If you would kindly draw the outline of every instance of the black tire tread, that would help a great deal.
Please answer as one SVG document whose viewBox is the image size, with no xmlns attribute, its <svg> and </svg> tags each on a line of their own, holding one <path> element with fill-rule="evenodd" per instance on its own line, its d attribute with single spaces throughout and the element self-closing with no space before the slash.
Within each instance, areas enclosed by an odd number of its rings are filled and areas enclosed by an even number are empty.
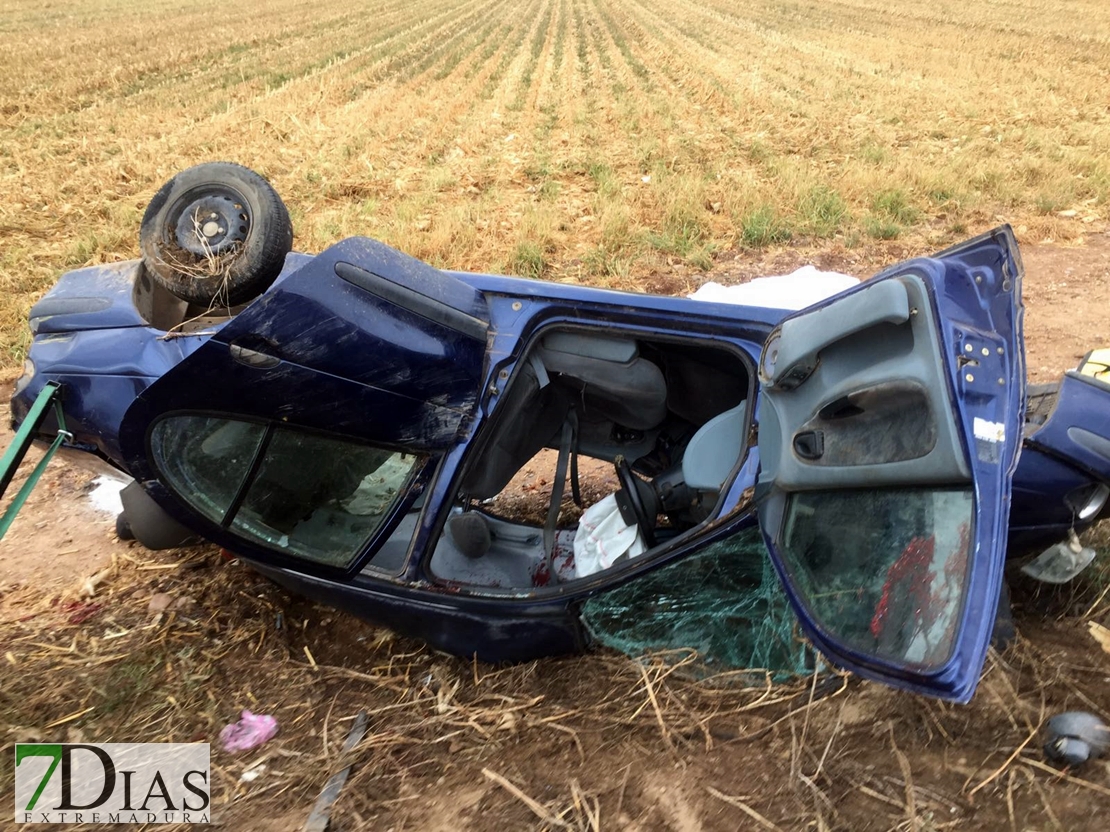
<svg viewBox="0 0 1110 832">
<path fill-rule="evenodd" d="M 208 162 L 181 171 L 162 186 L 148 204 L 140 228 L 140 245 L 144 266 L 157 282 L 177 297 L 191 303 L 207 305 L 219 300 L 231 307 L 251 300 L 267 288 L 279 274 L 292 247 L 293 231 L 287 208 L 275 190 L 263 177 L 246 167 L 230 162 Z M 178 196 L 202 185 L 227 185 L 243 195 L 244 199 L 251 203 L 252 227 L 242 252 L 235 256 L 228 267 L 223 281 L 203 280 L 177 270 L 163 256 L 166 214 Z"/>
</svg>

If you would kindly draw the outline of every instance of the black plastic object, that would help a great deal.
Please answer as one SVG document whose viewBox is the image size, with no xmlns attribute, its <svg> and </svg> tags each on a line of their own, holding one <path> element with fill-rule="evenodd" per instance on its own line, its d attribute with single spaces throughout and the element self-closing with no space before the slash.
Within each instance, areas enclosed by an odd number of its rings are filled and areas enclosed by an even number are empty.
<svg viewBox="0 0 1110 832">
<path fill-rule="evenodd" d="M 488 552 L 492 544 L 492 540 L 489 524 L 483 516 L 475 512 L 467 512 L 460 515 L 453 516 L 448 520 L 447 529 L 452 541 L 460 552 L 465 556 L 472 559 L 480 558 Z"/>
<path fill-rule="evenodd" d="M 799 433 L 794 438 L 793 442 L 795 453 L 802 458 L 811 461 L 819 459 L 824 455 L 824 433 L 818 429 Z"/>
<path fill-rule="evenodd" d="M 266 289 L 278 275 L 292 246 L 293 231 L 289 214 L 279 195 L 267 181 L 250 169 L 228 162 L 211 162 L 188 168 L 169 180 L 150 201 L 140 226 L 140 245 L 144 266 L 156 281 L 175 296 L 192 303 L 234 306 L 250 300 Z"/>
<path fill-rule="evenodd" d="M 487 338 L 488 324 L 483 320 L 455 307 L 447 300 L 424 293 L 415 288 L 401 284 L 390 278 L 345 262 L 340 262 L 335 265 L 336 274 L 342 279 L 391 304 L 427 319 L 459 334 L 476 340 L 484 344 Z"/>
<path fill-rule="evenodd" d="M 135 536 L 131 528 L 125 512 L 121 511 L 117 516 L 115 522 L 115 529 L 117 537 L 122 541 L 127 541 L 134 540 Z"/>
<path fill-rule="evenodd" d="M 199 538 L 190 530 L 171 517 L 147 495 L 138 482 L 132 482 L 119 493 L 123 508 L 122 519 L 135 539 L 148 549 L 155 550 L 174 548 L 199 542 Z M 117 532 L 120 528 L 121 518 L 117 516 Z"/>
<path fill-rule="evenodd" d="M 657 512 L 657 502 L 650 488 L 640 488 L 640 481 L 635 476 L 623 455 L 618 455 L 614 462 L 615 470 L 622 489 L 616 493 L 616 500 L 623 519 L 629 524 L 634 521 L 642 535 L 645 546 L 650 549 L 655 546 L 654 523 Z M 651 503 L 651 509 L 647 506 Z"/>
<path fill-rule="evenodd" d="M 1098 717 L 1090 713 L 1074 711 L 1059 714 L 1049 719 L 1046 730 L 1047 738 L 1044 748 L 1047 757 L 1055 763 L 1070 766 L 1080 765 L 1093 758 L 1099 757 L 1110 751 L 1110 728 Z"/>
</svg>

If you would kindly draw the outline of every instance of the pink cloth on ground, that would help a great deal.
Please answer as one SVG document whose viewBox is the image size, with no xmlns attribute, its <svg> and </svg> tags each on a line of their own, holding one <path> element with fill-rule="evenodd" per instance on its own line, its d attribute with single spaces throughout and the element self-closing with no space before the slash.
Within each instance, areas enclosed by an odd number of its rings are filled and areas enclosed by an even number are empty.
<svg viewBox="0 0 1110 832">
<path fill-rule="evenodd" d="M 276 735 L 278 727 L 276 719 L 270 715 L 254 714 L 248 710 L 243 710 L 239 722 L 227 725 L 221 730 L 219 738 L 224 749 L 229 752 L 236 753 L 254 748 L 261 745 Z"/>
</svg>

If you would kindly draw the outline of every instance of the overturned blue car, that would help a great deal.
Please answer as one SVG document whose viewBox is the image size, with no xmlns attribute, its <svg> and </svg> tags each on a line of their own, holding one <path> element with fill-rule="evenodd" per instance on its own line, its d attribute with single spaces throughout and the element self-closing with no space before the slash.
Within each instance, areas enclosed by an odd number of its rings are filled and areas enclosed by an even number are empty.
<svg viewBox="0 0 1110 832">
<path fill-rule="evenodd" d="M 11 404 L 14 424 L 32 419 L 35 437 L 75 452 L 134 478 L 124 492 L 124 524 L 146 546 L 173 546 L 195 536 L 226 547 L 284 586 L 458 654 L 497 662 L 579 651 L 590 642 L 579 616 L 583 603 L 758 527 L 798 620 L 812 643 L 833 662 L 869 678 L 963 702 L 973 694 L 993 629 L 1006 560 L 1039 554 L 1042 572 L 1067 580 L 1088 560 L 1067 539 L 1102 515 L 1110 484 L 1110 386 L 1093 372 L 1069 372 L 1058 386 L 1032 391 L 1027 414 L 1019 253 L 1011 230 L 1004 226 L 934 256 L 912 259 L 800 312 L 610 291 L 510 277 L 439 270 L 368 238 L 345 239 L 315 256 L 292 253 L 288 214 L 264 179 L 240 167 L 216 162 L 180 173 L 154 198 L 142 224 L 142 260 L 67 273 L 30 313 L 33 343 Z M 487 505 L 545 447 L 556 452 L 551 507 L 542 526 L 493 515 Z M 611 464 L 621 488 L 573 528 L 557 522 L 564 491 L 576 491 L 579 457 Z"/>
</svg>

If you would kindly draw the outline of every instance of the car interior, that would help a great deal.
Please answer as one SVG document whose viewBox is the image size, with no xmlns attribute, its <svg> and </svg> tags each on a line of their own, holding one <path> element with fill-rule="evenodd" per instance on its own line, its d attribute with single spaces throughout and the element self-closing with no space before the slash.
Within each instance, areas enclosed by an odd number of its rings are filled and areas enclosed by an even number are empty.
<svg viewBox="0 0 1110 832">
<path fill-rule="evenodd" d="M 713 517 L 721 491 L 744 456 L 751 376 L 744 358 L 731 350 L 683 341 L 656 340 L 576 329 L 559 329 L 540 336 L 521 361 L 493 411 L 491 422 L 477 438 L 464 466 L 457 498 L 431 557 L 430 570 L 438 580 L 464 586 L 527 590 L 582 577 L 574 566 L 573 543 L 578 528 L 557 528 L 559 509 L 567 488 L 578 501 L 577 458 L 594 458 L 614 465 L 621 487 L 615 498 L 625 524 L 637 527 L 648 550 Z M 542 528 L 494 515 L 486 507 L 544 447 L 558 450 L 547 520 Z M 384 551 L 375 558 L 374 566 L 381 567 Z"/>
</svg>

